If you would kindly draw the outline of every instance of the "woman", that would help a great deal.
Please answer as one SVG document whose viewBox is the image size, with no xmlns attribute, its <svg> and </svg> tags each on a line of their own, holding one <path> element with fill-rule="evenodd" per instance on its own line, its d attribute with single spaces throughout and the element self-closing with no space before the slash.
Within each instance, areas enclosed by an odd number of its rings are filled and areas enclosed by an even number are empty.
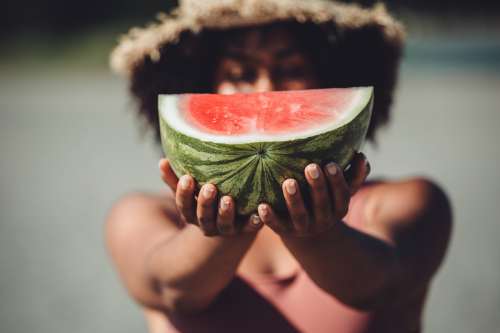
<svg viewBox="0 0 500 333">
<path fill-rule="evenodd" d="M 451 213 L 446 196 L 434 183 L 422 178 L 364 183 L 370 168 L 365 156 L 359 152 L 346 172 L 333 163 L 322 165 L 309 164 L 304 171 L 313 201 L 310 211 L 303 203 L 303 195 L 292 178 L 283 182 L 283 192 L 288 208 L 288 218 L 277 217 L 269 205 L 262 203 L 255 214 L 245 221 L 236 220 L 234 198 L 218 195 L 216 186 L 206 183 L 195 196 L 196 180 L 185 174 L 178 180 L 165 158 L 159 164 L 161 177 L 173 191 L 162 194 L 130 194 L 119 200 L 111 210 L 106 226 L 107 244 L 117 269 L 130 295 L 143 307 L 151 332 L 381 332 L 419 332 L 423 306 L 430 282 L 445 254 L 451 227 Z M 367 136 L 372 139 L 377 128 L 387 120 L 403 36 L 401 28 L 381 7 L 369 9 L 323 1 L 269 0 L 230 0 L 214 2 L 185 1 L 172 16 L 162 17 L 159 23 L 142 30 L 134 30 L 123 40 L 112 56 L 112 67 L 131 78 L 131 92 L 138 99 L 140 112 L 158 133 L 156 98 L 161 93 L 204 92 L 229 93 L 371 85 L 375 86 L 374 116 Z"/>
</svg>

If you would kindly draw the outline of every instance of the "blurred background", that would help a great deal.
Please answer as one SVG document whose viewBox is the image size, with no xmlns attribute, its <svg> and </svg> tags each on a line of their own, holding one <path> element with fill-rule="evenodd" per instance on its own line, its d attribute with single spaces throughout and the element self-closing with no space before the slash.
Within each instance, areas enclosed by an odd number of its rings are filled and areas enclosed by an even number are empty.
<svg viewBox="0 0 500 333">
<path fill-rule="evenodd" d="M 160 153 L 149 135 L 142 135 L 126 90 L 126 82 L 110 73 L 107 66 L 108 56 L 118 37 L 133 25 L 144 25 L 159 11 L 166 11 L 174 4 L 168 1 L 88 0 L 83 2 L 3 0 L 0 12 L 0 296 L 0 333 L 49 332 L 146 332 L 146 327 L 138 307 L 129 299 L 110 264 L 104 246 L 102 228 L 107 212 L 116 199 L 130 191 L 157 191 L 163 189 L 156 169 Z M 451 244 L 445 262 L 434 281 L 424 318 L 425 332 L 497 332 L 500 325 L 500 183 L 499 179 L 500 151 L 500 1 L 451 0 L 389 1 L 388 6 L 408 27 L 409 38 L 390 125 L 380 131 L 377 146 L 367 145 L 365 150 L 373 165 L 373 177 L 398 178 L 419 175 L 431 177 L 445 189 L 452 201 L 455 225 Z"/>
</svg>

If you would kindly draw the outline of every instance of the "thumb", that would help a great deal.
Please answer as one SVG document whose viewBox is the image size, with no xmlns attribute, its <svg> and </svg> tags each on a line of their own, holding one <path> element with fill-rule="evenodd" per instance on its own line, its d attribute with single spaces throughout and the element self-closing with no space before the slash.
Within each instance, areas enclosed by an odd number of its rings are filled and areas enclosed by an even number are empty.
<svg viewBox="0 0 500 333">
<path fill-rule="evenodd" d="M 160 159 L 158 166 L 160 166 L 159 167 L 162 180 L 175 192 L 177 187 L 178 179 L 171 167 L 169 160 L 165 158 Z"/>
</svg>

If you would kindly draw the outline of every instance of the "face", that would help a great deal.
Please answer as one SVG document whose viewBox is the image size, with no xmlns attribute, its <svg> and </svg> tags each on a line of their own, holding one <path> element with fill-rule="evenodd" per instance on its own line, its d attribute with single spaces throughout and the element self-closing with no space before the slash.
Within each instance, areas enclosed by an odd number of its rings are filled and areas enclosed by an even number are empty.
<svg viewBox="0 0 500 333">
<path fill-rule="evenodd" d="M 215 92 L 222 94 L 262 92 L 277 90 L 297 90 L 318 88 L 318 79 L 312 64 L 305 54 L 299 47 L 292 36 L 285 28 L 277 27 L 264 31 L 257 29 L 252 29 L 233 39 L 229 39 L 224 46 L 223 56 L 216 67 L 215 76 Z"/>
</svg>

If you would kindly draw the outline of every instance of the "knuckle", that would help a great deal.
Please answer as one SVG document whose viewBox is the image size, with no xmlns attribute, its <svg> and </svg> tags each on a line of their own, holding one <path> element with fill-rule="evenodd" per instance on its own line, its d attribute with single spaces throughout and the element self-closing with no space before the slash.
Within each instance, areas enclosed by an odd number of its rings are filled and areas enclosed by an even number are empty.
<svg viewBox="0 0 500 333">
<path fill-rule="evenodd" d="M 306 224 L 308 219 L 308 218 L 307 214 L 303 211 L 298 211 L 293 215 L 293 219 L 296 225 L 298 225 L 302 226 Z"/>
<path fill-rule="evenodd" d="M 314 215 L 315 219 L 318 223 L 315 224 L 321 224 L 326 220 L 327 220 L 330 215 L 327 210 L 317 209 Z"/>
</svg>

